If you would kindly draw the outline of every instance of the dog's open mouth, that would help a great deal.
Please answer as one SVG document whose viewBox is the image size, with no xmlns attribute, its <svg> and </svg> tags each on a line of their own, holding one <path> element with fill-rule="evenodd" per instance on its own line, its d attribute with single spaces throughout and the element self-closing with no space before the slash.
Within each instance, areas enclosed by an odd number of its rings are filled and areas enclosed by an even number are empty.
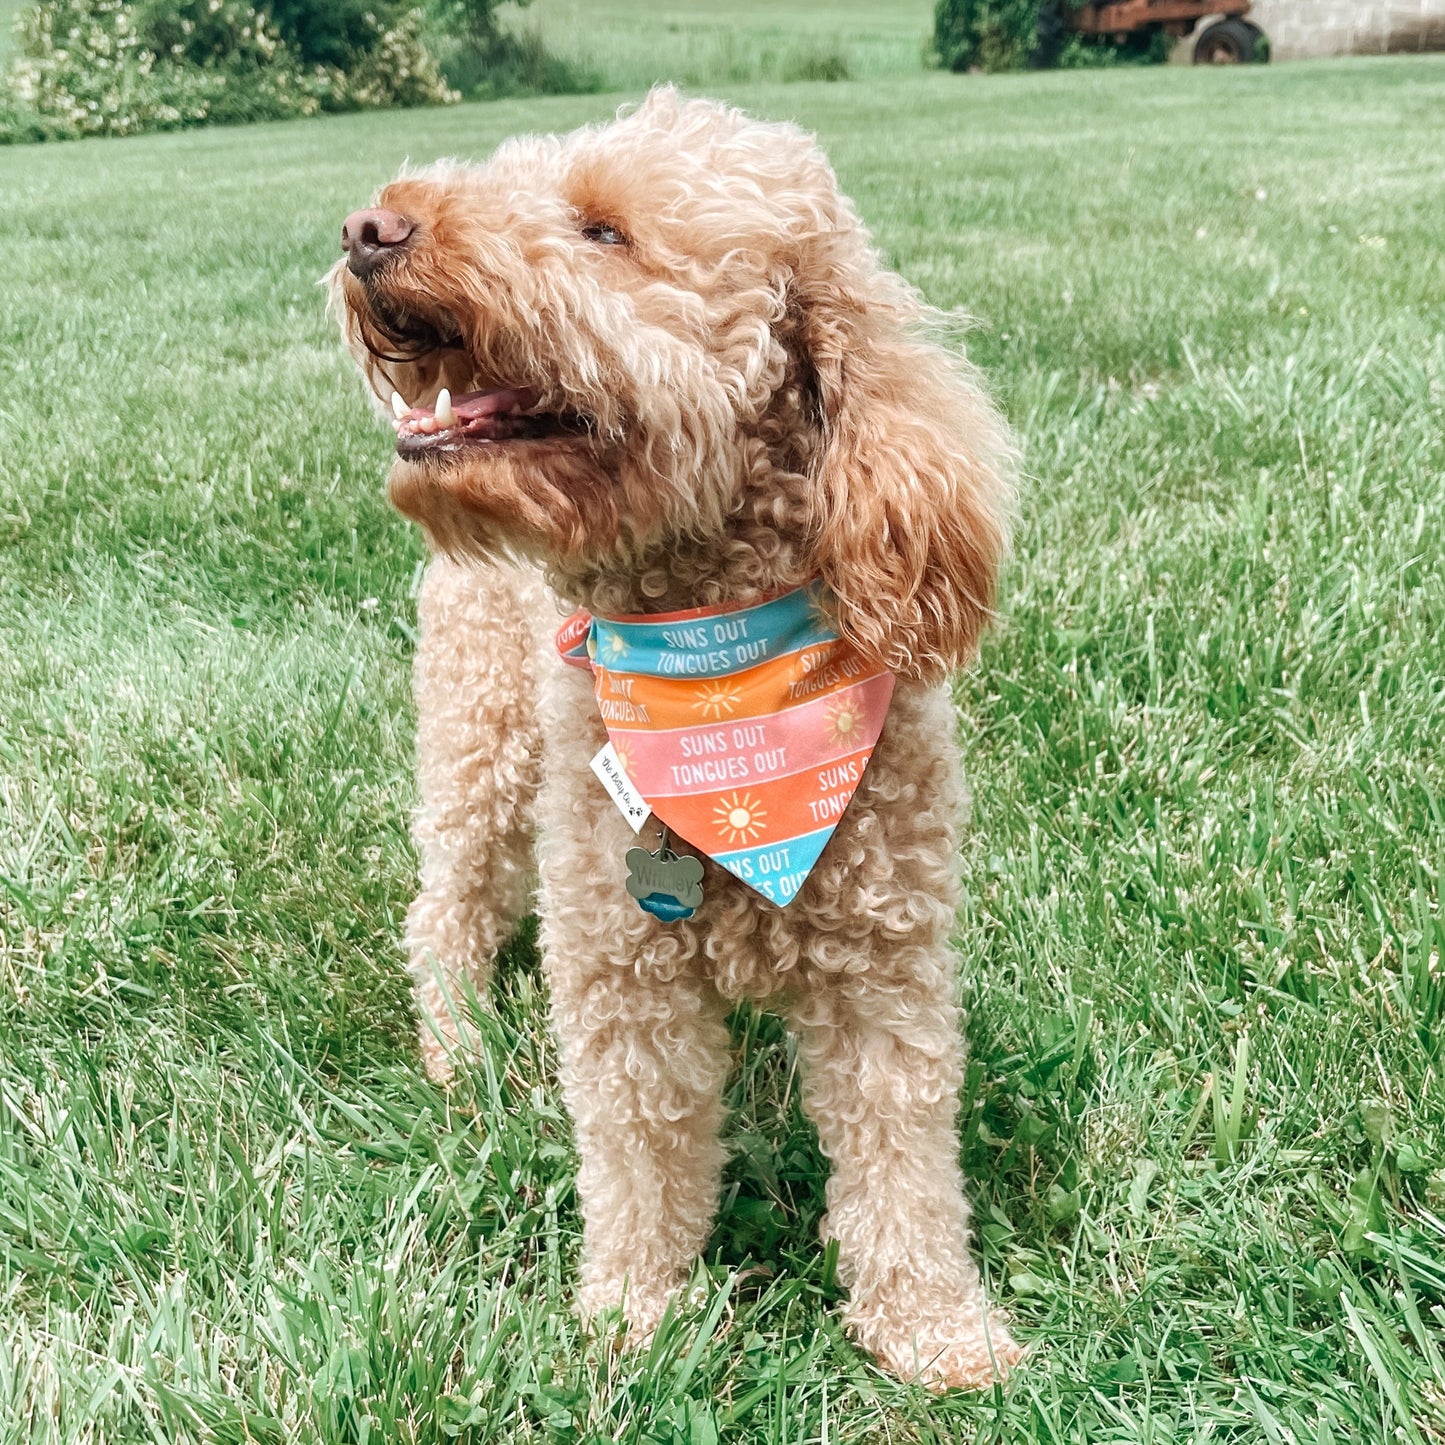
<svg viewBox="0 0 1445 1445">
<path fill-rule="evenodd" d="M 410 406 L 394 391 L 391 400 L 397 435 L 397 454 L 409 458 L 454 453 L 468 447 L 563 438 L 584 435 L 589 428 L 586 419 L 577 413 L 540 411 L 538 394 L 524 387 L 486 389 L 452 396 L 443 388 L 432 407 Z"/>
</svg>

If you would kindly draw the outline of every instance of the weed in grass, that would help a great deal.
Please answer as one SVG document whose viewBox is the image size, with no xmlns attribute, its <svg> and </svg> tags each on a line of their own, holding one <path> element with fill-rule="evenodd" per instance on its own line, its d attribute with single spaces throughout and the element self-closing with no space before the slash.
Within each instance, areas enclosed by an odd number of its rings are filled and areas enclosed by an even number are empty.
<svg viewBox="0 0 1445 1445">
<path fill-rule="evenodd" d="M 816 45 L 792 51 L 783 58 L 781 79 L 787 82 L 800 81 L 819 81 L 832 82 L 851 78 L 851 68 L 846 52 L 836 46 Z"/>
<path fill-rule="evenodd" d="M 332 259 L 337 222 L 407 155 L 479 154 L 510 130 L 562 127 L 606 113 L 613 101 L 557 99 L 5 154 L 0 289 L 0 1438 L 19 1440 L 1018 1440 L 1439 1441 L 1445 1406 L 1445 1106 L 1439 1044 L 1445 992 L 1445 654 L 1442 260 L 1433 172 L 1445 65 L 1418 59 L 1272 68 L 735 89 L 755 109 L 815 125 L 888 255 L 938 303 L 982 318 L 970 341 L 1022 431 L 1030 476 L 1001 627 L 957 692 L 976 804 L 959 938 L 971 1052 L 960 1131 L 985 1270 L 1035 1350 L 1006 1393 L 934 1401 L 881 1376 L 839 1336 L 832 1262 L 815 1244 L 824 1172 L 777 1021 L 741 1012 L 727 1208 L 691 1289 L 648 1352 L 618 1352 L 581 1334 L 570 1312 L 577 1240 L 571 1148 L 530 938 L 500 968 L 483 1058 L 449 1099 L 421 1077 L 395 939 L 412 884 L 409 665 L 419 543 L 379 496 L 388 449 L 321 314 L 313 280 Z"/>
</svg>

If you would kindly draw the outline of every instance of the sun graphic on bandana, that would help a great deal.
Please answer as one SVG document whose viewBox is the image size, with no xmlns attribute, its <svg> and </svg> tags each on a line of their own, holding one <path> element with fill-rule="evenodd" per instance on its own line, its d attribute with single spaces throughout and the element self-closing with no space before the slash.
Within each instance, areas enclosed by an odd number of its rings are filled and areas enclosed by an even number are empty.
<svg viewBox="0 0 1445 1445">
<path fill-rule="evenodd" d="M 855 699 L 844 698 L 831 705 L 827 711 L 828 724 L 832 740 L 837 744 L 846 745 L 855 742 L 861 733 L 864 719 L 861 707 Z"/>
<path fill-rule="evenodd" d="M 633 761 L 630 747 L 626 743 L 613 739 L 612 744 L 613 753 L 624 772 L 631 776 Z"/>
<path fill-rule="evenodd" d="M 700 687 L 698 698 L 691 704 L 693 708 L 699 710 L 704 718 L 718 720 L 732 715 L 742 700 L 741 689 L 729 683 L 720 681 Z"/>
<path fill-rule="evenodd" d="M 729 796 L 721 796 L 714 812 L 714 822 L 721 836 L 732 845 L 751 843 L 760 835 L 767 813 L 749 793 L 740 795 L 735 792 Z"/>
<path fill-rule="evenodd" d="M 611 629 L 604 629 L 601 650 L 605 661 L 614 662 L 625 657 L 628 651 L 628 645 L 619 632 Z"/>
</svg>

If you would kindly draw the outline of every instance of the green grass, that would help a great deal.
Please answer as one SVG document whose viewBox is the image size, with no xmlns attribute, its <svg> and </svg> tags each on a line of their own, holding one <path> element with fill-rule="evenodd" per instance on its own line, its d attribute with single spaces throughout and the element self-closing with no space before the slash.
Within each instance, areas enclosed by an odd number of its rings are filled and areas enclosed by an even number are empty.
<svg viewBox="0 0 1445 1445">
<path fill-rule="evenodd" d="M 549 49 L 569 62 L 579 72 L 598 76 L 604 89 L 632 89 L 668 78 L 689 86 L 836 78 L 840 66 L 849 77 L 872 78 L 918 71 L 931 33 L 933 5 L 926 0 L 879 4 L 874 0 L 827 0 L 803 5 L 781 6 L 771 0 L 738 0 L 721 6 L 710 0 L 678 0 L 640 5 L 628 0 L 537 0 L 520 12 L 506 11 L 510 24 L 539 29 Z"/>
<path fill-rule="evenodd" d="M 313 282 L 332 257 L 339 219 L 405 156 L 482 152 L 504 133 L 598 117 L 613 101 L 574 99 L 8 151 L 0 163 L 0 1230 L 0 1439 L 7 1441 L 1231 1441 L 1436 1443 L 1445 1437 L 1445 973 L 1444 263 L 1439 243 L 1438 143 L 1445 65 L 1425 59 L 1212 72 L 1190 70 L 738 89 L 752 107 L 816 125 L 890 257 L 936 301 L 980 316 L 972 344 L 1026 441 L 1030 474 L 1002 625 L 958 695 L 977 807 L 959 935 L 971 1053 L 961 1134 L 988 1275 L 1035 1352 L 1006 1393 L 934 1400 L 882 1377 L 841 1338 L 828 1266 L 814 1244 L 823 1173 L 776 1023 L 745 1015 L 726 1209 L 690 1299 L 647 1356 L 613 1355 L 582 1339 L 569 1311 L 577 1242 L 572 1156 L 530 943 L 504 963 L 486 1059 L 451 1102 L 421 1077 L 395 941 L 412 885 L 409 659 L 419 542 L 379 496 L 389 450 L 329 332 Z"/>
</svg>

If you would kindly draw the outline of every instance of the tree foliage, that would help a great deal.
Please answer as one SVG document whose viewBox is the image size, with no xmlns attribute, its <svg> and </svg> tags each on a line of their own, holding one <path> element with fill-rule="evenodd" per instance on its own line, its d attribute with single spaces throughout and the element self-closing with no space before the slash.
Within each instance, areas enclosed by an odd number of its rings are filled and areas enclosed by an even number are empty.
<svg viewBox="0 0 1445 1445">
<path fill-rule="evenodd" d="M 1040 19 L 1040 0 L 938 0 L 935 8 L 934 47 L 942 66 L 958 72 L 979 69 L 990 71 L 1018 69 L 1027 64 L 1037 48 Z"/>
</svg>

